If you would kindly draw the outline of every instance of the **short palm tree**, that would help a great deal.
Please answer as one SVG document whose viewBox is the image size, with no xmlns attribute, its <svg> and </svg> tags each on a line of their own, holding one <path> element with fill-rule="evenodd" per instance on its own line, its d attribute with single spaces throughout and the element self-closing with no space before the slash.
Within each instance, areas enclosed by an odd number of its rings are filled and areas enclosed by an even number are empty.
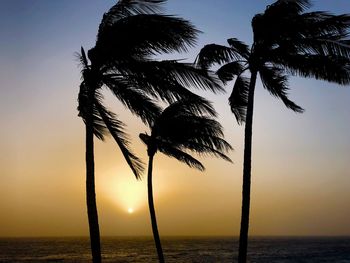
<svg viewBox="0 0 350 263">
<path fill-rule="evenodd" d="M 229 47 L 213 44 L 207 45 L 200 51 L 196 62 L 203 68 L 208 68 L 214 64 L 224 65 L 216 71 L 218 76 L 224 83 L 236 79 L 229 101 L 231 109 L 239 124 L 245 123 L 245 140 L 243 174 L 242 211 L 239 250 L 239 262 L 246 262 L 250 204 L 252 131 L 254 96 L 256 81 L 259 74 L 264 88 L 268 90 L 272 95 L 282 100 L 286 107 L 296 112 L 302 113 L 303 109 L 288 98 L 288 75 L 293 75 L 318 79 L 345 85 L 350 82 L 350 42 L 348 38 L 350 23 L 350 15 L 333 15 L 326 12 L 304 12 L 310 5 L 310 0 L 280 0 L 267 7 L 264 13 L 256 15 L 252 20 L 253 36 L 253 43 L 250 47 L 235 38 L 228 39 Z M 250 76 L 245 75 L 246 71 L 250 71 Z"/>
<path fill-rule="evenodd" d="M 160 263 L 164 263 L 164 258 L 161 243 L 159 236 L 153 198 L 152 174 L 153 168 L 153 160 L 154 156 L 158 151 L 185 163 L 189 166 L 203 171 L 204 167 L 201 162 L 191 156 L 189 152 L 212 155 L 231 161 L 224 153 L 233 148 L 223 139 L 223 134 L 221 125 L 209 116 L 215 114 L 214 110 L 206 100 L 197 97 L 197 99 L 177 101 L 166 108 L 155 120 L 151 125 L 151 135 L 140 133 L 140 138 L 147 146 L 147 152 L 149 157 L 148 170 L 148 199 L 153 235 Z"/>
<path fill-rule="evenodd" d="M 221 89 L 217 82 L 204 70 L 195 68 L 191 64 L 181 63 L 177 61 L 158 61 L 154 59 L 154 55 L 176 51 L 187 51 L 187 48 L 194 45 L 198 32 L 190 22 L 173 16 L 168 16 L 157 13 L 164 0 L 120 0 L 104 15 L 98 31 L 96 45 L 86 53 L 82 47 L 79 57 L 82 65 L 82 80 L 79 93 L 79 115 L 84 121 L 86 128 L 86 194 L 91 246 L 93 261 L 95 263 L 101 262 L 100 237 L 95 192 L 94 155 L 94 135 L 99 139 L 104 139 L 105 134 L 111 134 L 118 145 L 126 161 L 136 177 L 140 178 L 143 168 L 143 164 L 139 158 L 132 153 L 129 147 L 129 141 L 124 130 L 124 124 L 110 111 L 104 106 L 101 92 L 104 87 L 108 88 L 127 109 L 147 123 L 152 123 L 160 111 L 154 100 L 159 98 L 167 102 L 172 102 L 177 99 L 197 97 L 187 89 L 189 86 L 217 91 Z"/>
</svg>

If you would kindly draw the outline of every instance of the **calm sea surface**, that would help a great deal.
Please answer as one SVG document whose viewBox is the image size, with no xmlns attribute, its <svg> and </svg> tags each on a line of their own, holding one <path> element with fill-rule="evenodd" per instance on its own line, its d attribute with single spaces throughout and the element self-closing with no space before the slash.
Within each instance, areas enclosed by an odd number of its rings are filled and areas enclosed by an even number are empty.
<svg viewBox="0 0 350 263">
<path fill-rule="evenodd" d="M 350 238 L 260 238 L 252 238 L 249 245 L 249 262 L 275 263 L 288 263 L 292 262 L 309 263 L 329 263 L 333 262 L 346 263 L 350 263 Z M 60 262 L 71 263 L 90 262 L 89 240 L 86 238 L 3 238 L 0 241 L 0 262 L 9 262 L 13 263 L 20 262 Z M 235 262 L 237 255 L 237 238 L 189 238 L 164 238 L 162 243 L 166 260 L 169 263 L 222 263 Z M 128 262 L 145 263 L 157 262 L 156 253 L 152 238 L 128 238 L 102 238 L 103 262 L 117 262 L 124 263 Z"/>
</svg>

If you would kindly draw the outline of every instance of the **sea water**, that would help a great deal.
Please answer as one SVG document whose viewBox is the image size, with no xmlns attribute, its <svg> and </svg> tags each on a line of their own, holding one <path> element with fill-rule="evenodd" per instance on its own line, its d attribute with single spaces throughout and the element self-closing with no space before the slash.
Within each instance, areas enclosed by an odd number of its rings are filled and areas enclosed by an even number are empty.
<svg viewBox="0 0 350 263">
<path fill-rule="evenodd" d="M 330 263 L 334 262 L 341 263 L 350 263 L 350 238 L 343 237 L 335 238 L 326 237 L 308 238 L 288 238 L 254 237 L 250 239 L 248 256 L 249 262 L 268 263 Z M 30 263 L 59 262 L 70 263 L 91 262 L 91 256 L 88 238 L 0 238 L 0 262 L 19 263 Z M 188 237 L 164 237 L 162 242 L 166 263 L 229 263 L 236 262 L 238 245 L 238 238 Z M 144 263 L 158 262 L 153 239 L 148 237 L 104 237 L 102 241 L 102 254 L 103 262 L 116 262 L 125 263 L 129 262 Z"/>
</svg>

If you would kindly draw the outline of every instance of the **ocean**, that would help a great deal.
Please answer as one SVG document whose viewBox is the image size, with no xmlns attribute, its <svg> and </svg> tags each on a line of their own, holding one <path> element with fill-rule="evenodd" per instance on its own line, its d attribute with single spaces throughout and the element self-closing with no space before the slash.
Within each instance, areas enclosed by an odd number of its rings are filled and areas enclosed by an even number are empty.
<svg viewBox="0 0 350 263">
<path fill-rule="evenodd" d="M 252 237 L 249 244 L 249 262 L 268 263 L 330 263 L 334 262 L 341 263 L 350 263 L 350 237 L 331 238 L 327 237 L 294 238 L 288 237 Z M 91 262 L 89 243 L 88 238 L 75 238 L 0 238 L 0 263 L 6 263 L 33 263 L 55 262 L 74 263 Z M 162 242 L 166 263 L 228 263 L 236 262 L 238 245 L 237 238 L 173 237 L 162 238 Z M 148 237 L 103 237 L 102 242 L 102 252 L 103 262 L 112 262 L 127 263 L 131 262 L 142 263 L 157 262 L 156 252 L 153 239 Z"/>
</svg>

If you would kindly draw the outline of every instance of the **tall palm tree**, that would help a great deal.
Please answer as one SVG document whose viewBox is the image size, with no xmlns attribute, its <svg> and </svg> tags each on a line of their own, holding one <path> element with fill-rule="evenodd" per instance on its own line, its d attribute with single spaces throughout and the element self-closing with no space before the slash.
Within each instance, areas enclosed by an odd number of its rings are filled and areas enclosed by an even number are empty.
<svg viewBox="0 0 350 263">
<path fill-rule="evenodd" d="M 98 30 L 96 45 L 86 53 L 82 47 L 79 57 L 82 65 L 82 79 L 78 98 L 79 104 L 78 109 L 86 127 L 86 195 L 91 246 L 93 262 L 97 263 L 101 262 L 100 237 L 95 192 L 94 155 L 94 135 L 99 139 L 103 139 L 106 134 L 110 133 L 118 145 L 126 161 L 136 177 L 140 178 L 143 168 L 141 160 L 130 151 L 128 138 L 124 130 L 125 125 L 117 116 L 106 108 L 103 103 L 102 91 L 104 87 L 109 89 L 126 108 L 139 117 L 146 123 L 151 123 L 160 111 L 154 100 L 161 99 L 167 102 L 172 102 L 177 99 L 197 97 L 185 87 L 194 87 L 216 91 L 221 89 L 219 84 L 204 70 L 195 68 L 191 64 L 181 63 L 177 61 L 158 61 L 154 59 L 154 55 L 162 53 L 168 53 L 176 51 L 187 51 L 187 48 L 194 45 L 198 32 L 190 22 L 177 17 L 163 15 L 158 13 L 164 0 L 120 0 L 104 15 Z"/>
<path fill-rule="evenodd" d="M 350 15 L 334 15 L 327 12 L 303 12 L 311 6 L 309 0 L 280 0 L 267 7 L 264 13 L 256 15 L 252 20 L 253 36 L 253 43 L 250 47 L 235 38 L 228 39 L 229 47 L 213 44 L 207 45 L 200 51 L 196 62 L 203 68 L 208 68 L 214 64 L 224 65 L 218 69 L 217 74 L 224 83 L 236 79 L 229 100 L 230 107 L 239 124 L 245 123 L 245 137 L 242 198 L 242 213 L 239 246 L 239 262 L 246 262 L 248 237 L 250 203 L 251 173 L 252 127 L 253 118 L 254 92 L 258 73 L 264 88 L 268 90 L 272 95 L 282 100 L 286 107 L 300 114 L 304 110 L 288 98 L 288 76 L 292 75 L 318 79 L 345 85 L 350 82 L 350 41 L 348 37 L 350 24 Z M 245 75 L 246 71 L 250 71 L 250 76 Z"/>
<path fill-rule="evenodd" d="M 147 145 L 147 152 L 149 157 L 148 168 L 148 199 L 153 235 L 157 251 L 159 262 L 161 263 L 165 262 L 158 230 L 153 198 L 152 176 L 154 155 L 159 151 L 167 155 L 187 164 L 189 166 L 203 171 L 204 167 L 201 162 L 191 156 L 189 152 L 212 155 L 226 160 L 231 161 L 224 153 L 233 148 L 223 139 L 223 134 L 221 125 L 209 116 L 215 115 L 215 112 L 208 101 L 199 97 L 191 100 L 181 100 L 174 103 L 163 110 L 151 125 L 151 134 L 149 135 L 142 133 L 140 135 L 141 140 Z"/>
</svg>

